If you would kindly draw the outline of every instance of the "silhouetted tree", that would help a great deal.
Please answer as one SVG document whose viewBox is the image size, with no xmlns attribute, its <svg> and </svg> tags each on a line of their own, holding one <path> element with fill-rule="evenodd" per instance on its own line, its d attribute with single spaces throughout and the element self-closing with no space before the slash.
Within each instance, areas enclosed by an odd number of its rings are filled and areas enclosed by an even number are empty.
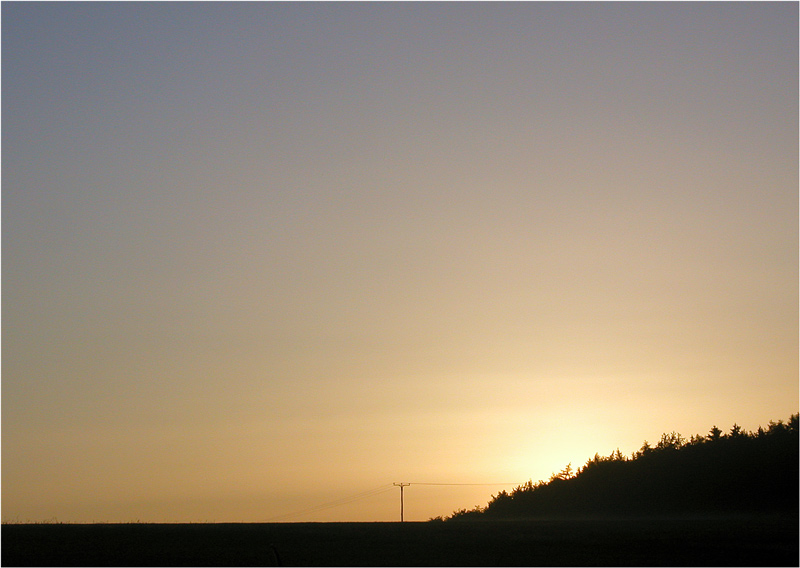
<svg viewBox="0 0 800 568">
<path fill-rule="evenodd" d="M 693 435 L 689 441 L 676 432 L 664 434 L 654 448 L 646 440 L 640 450 L 627 459 L 618 448 L 607 457 L 596 454 L 574 473 L 570 464 L 547 481 L 527 482 L 509 492 L 501 491 L 483 508 L 456 511 L 449 519 L 474 519 L 484 517 L 507 518 L 553 514 L 588 512 L 602 513 L 725 512 L 781 511 L 796 514 L 798 510 L 798 479 L 800 464 L 798 457 L 798 414 L 793 414 L 788 421 L 770 422 L 766 430 L 760 427 L 757 434 L 748 433 L 735 423 L 727 435 L 714 425 L 707 436 Z"/>
<path fill-rule="evenodd" d="M 732 438 L 740 438 L 744 436 L 746 436 L 746 434 L 742 432 L 741 427 L 737 424 L 735 422 L 729 433 L 729 437 Z"/>
<path fill-rule="evenodd" d="M 562 480 L 571 479 L 574 475 L 572 468 L 571 463 L 569 463 L 557 474 L 552 474 L 550 480 L 552 481 L 557 479 Z"/>
<path fill-rule="evenodd" d="M 685 443 L 685 439 L 679 434 L 674 431 L 668 434 L 662 434 L 661 440 L 659 442 L 656 447 L 657 449 L 662 450 L 670 449 L 671 450 L 676 450 L 682 447 Z"/>
</svg>

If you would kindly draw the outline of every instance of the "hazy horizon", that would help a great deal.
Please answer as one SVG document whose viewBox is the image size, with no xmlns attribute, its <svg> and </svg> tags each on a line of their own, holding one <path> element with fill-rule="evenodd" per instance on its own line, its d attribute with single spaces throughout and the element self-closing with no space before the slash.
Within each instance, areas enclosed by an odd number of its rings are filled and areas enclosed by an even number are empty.
<svg viewBox="0 0 800 568">
<path fill-rule="evenodd" d="M 797 2 L 631 3 L 313 3 L 50 3 L 2 3 L 2 519 L 90 522 L 263 521 L 374 489 L 387 492 L 291 520 L 398 520 L 399 492 L 391 483 L 524 483 L 618 449 L 627 455 L 671 430 L 688 436 L 738 424 L 750 432 L 798 411 L 798 6 Z M 483 504 L 503 486 L 413 485 L 405 490 L 405 520 L 422 520 Z"/>
</svg>

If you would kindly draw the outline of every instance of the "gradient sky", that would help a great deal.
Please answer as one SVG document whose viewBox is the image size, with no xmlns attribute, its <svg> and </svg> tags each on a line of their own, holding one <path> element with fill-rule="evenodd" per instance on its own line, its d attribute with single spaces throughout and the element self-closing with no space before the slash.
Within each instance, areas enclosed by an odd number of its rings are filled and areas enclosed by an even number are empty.
<svg viewBox="0 0 800 568">
<path fill-rule="evenodd" d="M 399 492 L 391 483 L 522 483 L 616 450 L 627 454 L 673 430 L 688 436 L 738 424 L 749 431 L 798 411 L 798 3 L 2 3 L 2 520 L 116 521 L 264 521 L 379 487 L 388 491 L 287 520 L 398 520 Z M 406 520 L 418 520 L 484 504 L 503 486 L 419 486 L 405 489 Z"/>
</svg>

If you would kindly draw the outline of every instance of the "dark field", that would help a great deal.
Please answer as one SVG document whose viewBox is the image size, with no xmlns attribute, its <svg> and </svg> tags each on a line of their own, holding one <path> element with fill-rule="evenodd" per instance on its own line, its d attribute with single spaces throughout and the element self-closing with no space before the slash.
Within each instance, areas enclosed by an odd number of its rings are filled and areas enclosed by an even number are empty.
<svg viewBox="0 0 800 568">
<path fill-rule="evenodd" d="M 84 525 L 58 524 L 25 525 L 7 524 L 2 527 L 2 566 L 450 566 L 798 566 L 798 517 L 787 517 L 751 517 L 704 519 L 595 519 L 402 523 L 176 524 L 106 524 Z"/>
</svg>

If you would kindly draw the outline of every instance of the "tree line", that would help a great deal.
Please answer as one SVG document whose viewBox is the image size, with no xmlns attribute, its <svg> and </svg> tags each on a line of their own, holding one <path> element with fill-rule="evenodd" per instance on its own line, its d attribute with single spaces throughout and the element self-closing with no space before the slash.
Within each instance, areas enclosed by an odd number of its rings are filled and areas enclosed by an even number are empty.
<svg viewBox="0 0 800 568">
<path fill-rule="evenodd" d="M 769 513 L 798 513 L 798 494 L 798 413 L 787 420 L 771 421 L 766 429 L 759 427 L 756 432 L 747 432 L 735 423 L 727 433 L 714 426 L 706 436 L 696 435 L 687 439 L 675 432 L 665 433 L 654 447 L 646 442 L 628 458 L 617 449 L 608 456 L 596 455 L 575 471 L 569 463 L 562 471 L 552 475 L 548 481 L 528 482 L 513 489 L 493 495 L 486 507 L 455 511 L 451 516 L 431 519 L 437 521 L 514 518 L 574 514 Z"/>
</svg>

